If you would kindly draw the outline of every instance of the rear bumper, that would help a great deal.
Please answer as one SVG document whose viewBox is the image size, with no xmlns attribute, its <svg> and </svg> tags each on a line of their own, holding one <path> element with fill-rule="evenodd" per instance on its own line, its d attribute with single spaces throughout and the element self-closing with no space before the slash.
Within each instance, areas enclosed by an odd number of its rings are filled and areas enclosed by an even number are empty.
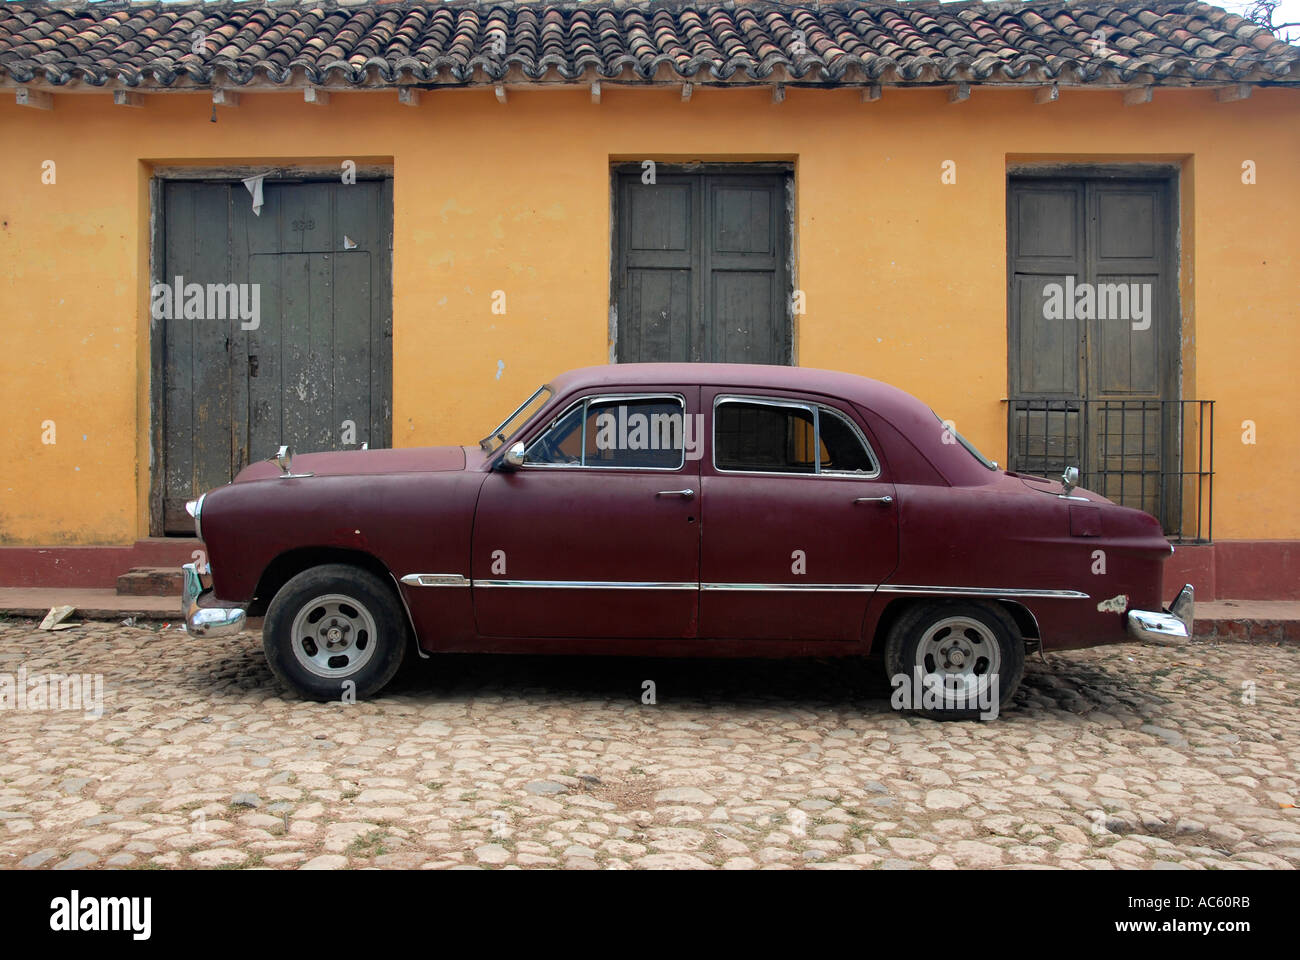
<svg viewBox="0 0 1300 960">
<path fill-rule="evenodd" d="M 185 630 L 190 637 L 205 638 L 227 636 L 242 632 L 246 624 L 246 611 L 240 608 L 232 608 L 201 606 L 201 601 L 212 592 L 203 588 L 199 573 L 194 563 L 183 564 L 183 583 L 181 609 Z"/>
<path fill-rule="evenodd" d="M 1194 618 L 1194 590 L 1191 584 L 1185 584 L 1175 599 L 1166 610 L 1158 612 L 1131 609 L 1127 614 L 1127 631 L 1131 637 L 1144 642 L 1158 642 L 1185 639 L 1192 637 Z"/>
</svg>

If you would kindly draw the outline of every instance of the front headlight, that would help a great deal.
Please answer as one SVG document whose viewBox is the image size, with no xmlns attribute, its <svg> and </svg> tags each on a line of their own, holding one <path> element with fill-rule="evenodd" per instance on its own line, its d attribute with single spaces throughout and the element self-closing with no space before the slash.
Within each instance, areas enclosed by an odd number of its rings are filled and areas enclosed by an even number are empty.
<svg viewBox="0 0 1300 960">
<path fill-rule="evenodd" d="M 203 501 L 207 494 L 205 493 L 195 500 L 187 501 L 185 507 L 187 513 L 194 518 L 196 535 L 198 539 L 202 540 L 201 525 L 201 516 Z"/>
</svg>

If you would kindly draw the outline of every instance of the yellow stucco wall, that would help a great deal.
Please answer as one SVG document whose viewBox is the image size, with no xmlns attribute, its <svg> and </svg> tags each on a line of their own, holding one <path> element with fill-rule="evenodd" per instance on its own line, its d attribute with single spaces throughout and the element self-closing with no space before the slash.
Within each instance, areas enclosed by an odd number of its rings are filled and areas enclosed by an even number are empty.
<svg viewBox="0 0 1300 960">
<path fill-rule="evenodd" d="M 418 109 L 399 105 L 395 94 L 336 93 L 326 107 L 304 105 L 301 94 L 247 93 L 213 125 L 207 96 L 152 95 L 141 110 L 113 106 L 108 95 L 57 95 L 51 113 L 0 102 L 0 301 L 6 346 L 0 354 L 1 437 L 7 463 L 0 473 L 0 544 L 126 543 L 146 534 L 149 473 L 149 181 L 154 164 L 388 159 L 394 170 L 394 444 L 470 443 L 538 383 L 560 370 L 609 358 L 610 163 L 617 160 L 783 160 L 795 164 L 797 285 L 808 297 L 797 331 L 798 362 L 876 376 L 922 396 L 993 457 L 1005 460 L 1006 331 L 1005 176 L 1009 161 L 1040 159 L 1173 160 L 1181 164 L 1182 289 L 1186 357 L 1184 396 L 1217 399 L 1215 537 L 1300 538 L 1300 504 L 1293 495 L 1294 417 L 1300 406 L 1300 245 L 1294 227 L 1300 207 L 1300 91 L 1258 90 L 1247 101 L 1219 104 L 1207 91 L 1160 91 L 1151 104 L 1125 108 L 1118 92 L 1063 92 L 1059 103 L 1038 106 L 1028 92 L 975 89 L 970 100 L 953 106 L 944 91 L 885 91 L 882 101 L 864 105 L 855 91 L 790 91 L 784 104 L 772 104 L 768 90 L 700 90 L 685 104 L 676 90 L 607 87 L 600 105 L 584 90 L 517 90 L 501 106 L 488 89 L 426 93 Z M 1242 420 L 1257 424 L 1257 444 L 1240 443 Z M 495 289 L 507 292 L 507 315 L 490 312 Z M 957 184 L 939 182 L 945 159 L 957 164 Z M 1240 182 L 1246 159 L 1257 165 L 1257 185 Z M 41 183 L 45 160 L 56 161 L 57 183 Z M 45 420 L 56 421 L 57 443 L 41 443 Z"/>
</svg>

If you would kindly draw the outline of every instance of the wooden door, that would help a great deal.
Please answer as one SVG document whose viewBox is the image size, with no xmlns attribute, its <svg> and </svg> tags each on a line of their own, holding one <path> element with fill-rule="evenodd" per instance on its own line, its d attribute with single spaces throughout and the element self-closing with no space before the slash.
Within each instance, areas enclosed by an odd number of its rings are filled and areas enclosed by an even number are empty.
<svg viewBox="0 0 1300 960">
<path fill-rule="evenodd" d="M 789 218 L 786 205 L 786 175 L 781 173 L 748 173 L 731 169 L 713 172 L 658 172 L 652 185 L 644 182 L 640 168 L 616 175 L 616 355 L 618 362 L 657 361 L 733 362 L 787 364 L 792 361 Z"/>
<path fill-rule="evenodd" d="M 1008 211 L 1010 396 L 1009 445 L 1012 470 L 1056 476 L 1068 465 L 1080 466 L 1084 485 L 1116 501 L 1152 512 L 1171 530 L 1177 527 L 1176 471 L 1179 456 L 1177 375 L 1180 353 L 1170 184 L 1164 180 L 1104 178 L 1027 178 L 1010 182 Z"/>
<path fill-rule="evenodd" d="M 165 534 L 193 531 L 183 503 L 205 490 L 226 483 L 249 462 L 271 456 L 281 443 L 300 451 L 387 446 L 391 439 L 391 184 L 385 180 L 353 183 L 264 183 L 261 214 L 253 213 L 251 196 L 242 183 L 168 182 L 164 189 L 164 282 L 200 285 L 204 304 L 188 311 L 174 308 L 154 322 L 162 353 L 162 476 L 155 508 Z M 228 291 L 241 298 L 239 311 L 224 308 Z"/>
</svg>

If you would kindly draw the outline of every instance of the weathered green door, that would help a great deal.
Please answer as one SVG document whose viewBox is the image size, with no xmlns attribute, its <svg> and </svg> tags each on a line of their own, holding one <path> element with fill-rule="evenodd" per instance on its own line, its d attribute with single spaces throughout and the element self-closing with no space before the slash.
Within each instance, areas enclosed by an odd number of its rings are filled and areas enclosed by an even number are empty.
<svg viewBox="0 0 1300 960">
<path fill-rule="evenodd" d="M 1170 185 L 1162 179 L 1033 178 L 1011 180 L 1008 205 L 1010 398 L 1009 445 L 1011 469 L 1034 474 L 1058 474 L 1067 465 L 1079 465 L 1085 485 L 1110 498 L 1152 512 L 1170 529 L 1176 528 L 1179 413 L 1177 379 L 1180 352 Z"/>
<path fill-rule="evenodd" d="M 649 184 L 640 168 L 616 175 L 616 359 L 621 362 L 652 361 L 735 362 L 785 364 L 792 362 L 789 217 L 786 208 L 786 174 L 737 171 L 682 172 L 660 169 Z"/>
<path fill-rule="evenodd" d="M 282 443 L 301 451 L 387 446 L 391 438 L 391 182 L 291 183 L 264 181 L 261 215 L 253 214 L 251 195 L 242 183 L 168 182 L 164 188 L 163 282 L 173 287 L 181 276 L 181 297 L 154 297 L 154 336 L 161 339 L 161 483 L 156 483 L 155 519 L 168 534 L 193 531 L 183 503 L 204 490 L 227 482 L 250 461 L 271 456 Z"/>
</svg>

